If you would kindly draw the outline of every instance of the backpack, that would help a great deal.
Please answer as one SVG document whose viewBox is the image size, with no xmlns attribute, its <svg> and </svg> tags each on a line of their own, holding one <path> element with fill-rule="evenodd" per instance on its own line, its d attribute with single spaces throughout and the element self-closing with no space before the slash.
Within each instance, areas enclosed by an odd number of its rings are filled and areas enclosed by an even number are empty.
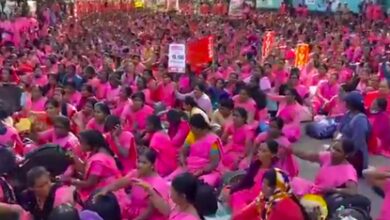
<svg viewBox="0 0 390 220">
<path fill-rule="evenodd" d="M 335 131 L 336 133 L 337 128 L 337 124 L 335 120 L 334 119 L 330 119 L 324 118 L 323 120 L 311 122 L 306 125 L 305 130 L 307 135 L 316 139 L 325 139 L 332 138 L 332 137 Z"/>
<path fill-rule="evenodd" d="M 327 204 L 329 213 L 329 219 L 334 220 L 341 220 L 345 217 L 349 216 L 353 217 L 357 220 L 371 220 L 370 214 L 371 208 L 371 201 L 366 197 L 362 195 L 346 195 L 335 193 L 337 194 L 330 194 L 325 196 L 325 200 Z"/>
</svg>

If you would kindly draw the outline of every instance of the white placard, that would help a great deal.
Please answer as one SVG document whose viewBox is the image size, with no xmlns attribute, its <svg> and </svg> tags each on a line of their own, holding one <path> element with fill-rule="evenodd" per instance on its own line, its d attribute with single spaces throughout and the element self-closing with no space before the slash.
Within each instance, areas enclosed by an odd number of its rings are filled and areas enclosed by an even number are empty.
<svg viewBox="0 0 390 220">
<path fill-rule="evenodd" d="M 186 68 L 186 49 L 185 44 L 170 44 L 169 47 L 169 53 L 168 68 L 169 72 L 171 72 L 184 73 Z"/>
</svg>

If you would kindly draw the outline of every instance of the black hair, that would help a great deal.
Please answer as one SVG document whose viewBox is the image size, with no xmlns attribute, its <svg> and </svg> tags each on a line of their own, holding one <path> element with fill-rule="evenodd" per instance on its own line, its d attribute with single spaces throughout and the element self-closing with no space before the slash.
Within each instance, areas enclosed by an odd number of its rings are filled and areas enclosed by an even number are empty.
<svg viewBox="0 0 390 220">
<path fill-rule="evenodd" d="M 84 71 L 89 74 L 96 75 L 96 71 L 93 66 L 87 66 Z"/>
<path fill-rule="evenodd" d="M 342 148 L 346 156 L 347 155 L 348 155 L 354 152 L 355 150 L 354 142 L 352 140 L 345 138 L 344 137 L 341 141 Z"/>
<path fill-rule="evenodd" d="M 122 216 L 121 215 L 121 210 L 117 199 L 115 195 L 111 192 L 103 196 L 99 196 L 95 198 L 96 193 L 98 193 L 98 191 L 91 194 L 91 195 L 86 202 L 85 206 L 85 210 L 88 210 L 96 212 L 102 219 L 107 220 L 121 220 Z"/>
<path fill-rule="evenodd" d="M 92 105 L 93 108 L 97 102 L 98 104 L 98 100 L 97 99 L 93 97 L 90 97 L 86 99 L 86 105 L 88 103 Z"/>
<path fill-rule="evenodd" d="M 107 116 L 111 114 L 110 112 L 110 108 L 109 107 L 106 103 L 102 102 L 99 102 L 95 104 L 94 107 L 94 108 L 98 108 L 100 110 L 106 115 L 107 115 Z"/>
<path fill-rule="evenodd" d="M 211 129 L 210 125 L 206 121 L 204 117 L 200 114 L 195 114 L 191 116 L 190 121 L 190 125 L 196 128 L 201 129 Z"/>
<path fill-rule="evenodd" d="M 92 85 L 89 84 L 85 84 L 81 87 L 84 89 L 88 92 L 92 94 L 94 94 L 94 89 Z"/>
<path fill-rule="evenodd" d="M 55 207 L 51 212 L 48 218 L 48 220 L 80 220 L 79 214 L 76 208 L 69 204 L 62 204 L 62 205 Z"/>
<path fill-rule="evenodd" d="M 147 149 L 143 152 L 142 152 L 140 156 L 144 156 L 151 164 L 154 164 L 156 162 L 157 158 L 157 153 L 154 149 L 150 148 L 148 149 Z"/>
<path fill-rule="evenodd" d="M 376 104 L 380 111 L 386 111 L 388 104 L 386 99 L 384 98 L 380 98 L 376 99 Z"/>
<path fill-rule="evenodd" d="M 197 87 L 198 87 L 201 92 L 205 92 L 206 90 L 206 85 L 203 83 L 199 83 L 194 86 Z"/>
<path fill-rule="evenodd" d="M 240 107 L 236 107 L 233 111 L 238 113 L 244 120 L 245 124 L 247 122 L 248 118 L 248 113 L 245 109 Z"/>
<path fill-rule="evenodd" d="M 285 92 L 286 91 L 289 91 L 294 98 L 296 102 L 297 102 L 301 105 L 303 105 L 303 101 L 296 89 L 292 88 L 286 88 Z"/>
<path fill-rule="evenodd" d="M 283 129 L 284 125 L 284 121 L 279 117 L 275 117 L 271 119 L 271 122 L 275 122 L 277 126 L 280 130 Z"/>
<path fill-rule="evenodd" d="M 191 96 L 186 96 L 184 100 L 184 104 L 188 105 L 192 107 L 196 107 L 200 108 L 199 107 L 197 103 L 193 97 Z"/>
<path fill-rule="evenodd" d="M 145 94 L 142 92 L 138 92 L 134 93 L 131 97 L 132 101 L 133 100 L 137 98 L 141 99 L 141 101 L 145 103 Z"/>
<path fill-rule="evenodd" d="M 263 181 L 266 180 L 268 181 L 269 187 L 274 188 L 276 187 L 277 180 L 276 171 L 275 169 L 268 169 L 270 170 L 266 171 L 263 177 Z M 291 194 L 290 197 L 300 208 L 302 214 L 304 218 L 304 220 L 310 220 L 310 219 L 305 209 L 301 204 L 299 200 L 294 196 L 296 195 Z M 289 176 L 285 175 L 286 178 L 289 178 L 287 177 Z"/>
<path fill-rule="evenodd" d="M 115 126 L 120 125 L 121 123 L 120 118 L 114 115 L 108 115 L 106 119 L 104 125 L 104 131 L 107 132 L 108 132 L 115 128 Z"/>
<path fill-rule="evenodd" d="M 27 177 L 26 175 L 27 183 L 28 187 L 34 187 L 35 183 L 36 180 L 43 176 L 50 176 L 50 174 L 48 170 L 44 167 L 42 166 L 38 166 L 31 169 L 27 172 Z"/>
<path fill-rule="evenodd" d="M 7 147 L 1 146 L 0 149 L 0 176 L 2 175 L 6 175 L 12 173 L 17 167 L 16 156 L 11 149 Z"/>
<path fill-rule="evenodd" d="M 73 81 L 67 81 L 64 85 L 64 87 L 70 87 L 75 90 L 76 88 L 76 83 Z"/>
<path fill-rule="evenodd" d="M 151 124 L 153 126 L 153 130 L 156 131 L 162 130 L 163 129 L 162 126 L 161 121 L 159 117 L 155 115 L 149 115 L 151 116 L 147 117 L 147 123 Z"/>
<path fill-rule="evenodd" d="M 266 141 L 266 146 L 267 144 L 268 148 L 272 154 L 277 154 L 278 152 L 279 147 L 279 143 L 277 141 L 273 140 L 270 140 Z"/>
<path fill-rule="evenodd" d="M 234 102 L 233 100 L 229 98 L 230 99 L 222 99 L 219 104 L 220 107 L 224 107 L 230 110 L 234 109 Z"/>
<path fill-rule="evenodd" d="M 61 105 L 59 101 L 55 99 L 51 98 L 52 99 L 47 100 L 45 104 L 45 108 L 47 105 L 51 105 L 56 108 L 59 108 Z"/>
<path fill-rule="evenodd" d="M 294 69 L 293 67 L 290 71 L 290 77 L 293 76 L 297 76 L 298 80 L 300 76 L 300 72 L 299 68 L 294 67 Z"/>
<path fill-rule="evenodd" d="M 10 107 L 5 101 L 1 100 L 0 101 L 0 120 L 3 120 L 7 118 L 11 115 L 11 111 Z"/>
<path fill-rule="evenodd" d="M 68 117 L 59 115 L 60 116 L 56 116 L 53 120 L 55 123 L 59 123 L 63 125 L 65 129 L 69 130 L 67 131 L 71 130 L 71 122 Z"/>
<path fill-rule="evenodd" d="M 133 92 L 132 88 L 129 86 L 122 86 L 122 87 L 124 90 L 127 97 L 131 97 L 131 96 Z"/>
<path fill-rule="evenodd" d="M 181 119 L 183 119 L 185 115 L 186 114 L 181 111 L 176 109 L 172 109 L 167 112 L 167 118 L 168 122 L 172 123 L 176 125 L 178 125 L 181 121 Z"/>
<path fill-rule="evenodd" d="M 196 209 L 201 219 L 204 219 L 204 216 L 212 214 L 218 207 L 216 196 L 212 188 L 208 185 L 200 181 L 191 173 L 186 172 L 176 176 L 173 180 L 171 185 L 176 192 L 184 196 L 188 203 L 192 204 Z M 207 200 L 204 199 L 207 198 Z"/>
<path fill-rule="evenodd" d="M 214 189 L 210 186 L 206 184 L 199 184 L 197 188 L 196 196 L 195 201 L 195 207 L 199 213 L 203 216 L 210 216 L 215 215 L 218 209 L 218 203 L 217 194 Z"/>
</svg>

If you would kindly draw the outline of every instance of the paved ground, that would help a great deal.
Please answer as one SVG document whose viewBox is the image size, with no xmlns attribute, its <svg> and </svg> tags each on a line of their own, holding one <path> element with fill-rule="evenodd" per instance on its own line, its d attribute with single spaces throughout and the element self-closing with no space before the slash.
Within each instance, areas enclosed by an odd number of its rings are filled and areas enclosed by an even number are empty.
<svg viewBox="0 0 390 220">
<path fill-rule="evenodd" d="M 382 199 L 374 193 L 364 180 L 359 180 L 359 192 L 367 197 L 371 200 L 372 204 L 372 212 L 371 214 L 374 219 L 376 218 L 382 205 Z M 312 138 L 305 136 L 298 143 L 293 146 L 299 149 L 318 151 L 322 149 L 324 144 L 329 144 L 331 140 L 317 140 Z M 299 159 L 300 167 L 300 175 L 308 179 L 313 179 L 317 171 L 319 166 L 316 164 L 300 160 Z M 384 157 L 378 156 L 370 156 L 370 166 L 384 166 L 385 164 L 390 165 L 390 159 Z"/>
</svg>

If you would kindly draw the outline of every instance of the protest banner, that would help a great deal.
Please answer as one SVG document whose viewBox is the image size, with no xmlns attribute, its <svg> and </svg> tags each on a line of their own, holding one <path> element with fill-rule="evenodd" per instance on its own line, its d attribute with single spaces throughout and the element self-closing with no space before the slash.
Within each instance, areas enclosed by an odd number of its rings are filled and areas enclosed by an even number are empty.
<svg viewBox="0 0 390 220">
<path fill-rule="evenodd" d="M 267 31 L 264 36 L 263 38 L 262 45 L 261 58 L 262 62 L 267 58 L 272 49 L 273 44 L 274 46 L 275 40 L 275 32 L 273 31 Z"/>
<path fill-rule="evenodd" d="M 300 43 L 302 44 L 298 44 L 296 49 L 295 66 L 299 68 L 302 68 L 308 63 L 309 59 L 309 54 L 310 50 L 309 45 L 305 43 Z"/>
<path fill-rule="evenodd" d="M 168 70 L 170 72 L 183 73 L 185 72 L 186 64 L 186 48 L 185 44 L 170 44 L 169 47 L 169 51 Z"/>
<path fill-rule="evenodd" d="M 205 37 L 197 40 L 191 41 L 187 43 L 187 62 L 191 67 L 191 68 L 197 72 L 198 72 L 210 63 L 213 59 L 213 38 L 214 37 L 210 36 L 209 37 Z"/>
</svg>

